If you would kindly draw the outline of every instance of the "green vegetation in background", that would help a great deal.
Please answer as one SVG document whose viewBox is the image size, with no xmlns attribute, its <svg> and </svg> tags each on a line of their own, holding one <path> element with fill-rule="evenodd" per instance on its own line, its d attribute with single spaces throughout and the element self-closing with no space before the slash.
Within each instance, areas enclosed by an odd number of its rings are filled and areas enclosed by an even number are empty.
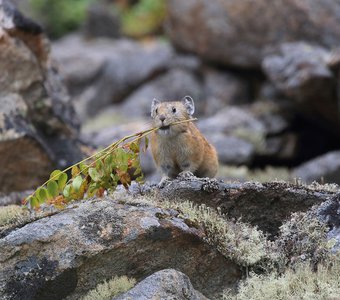
<svg viewBox="0 0 340 300">
<path fill-rule="evenodd" d="M 85 22 L 88 6 L 97 1 L 93 0 L 75 0 L 71 1 L 67 0 L 29 0 L 32 8 L 33 17 L 40 21 L 44 26 L 51 38 L 58 38 L 77 29 Z M 122 5 L 113 1 L 107 4 L 108 8 L 117 11 L 122 24 L 122 33 L 131 37 L 141 37 L 159 32 L 166 15 L 166 0 L 141 0 L 133 5 Z"/>
<path fill-rule="evenodd" d="M 132 37 L 140 37 L 151 34 L 155 33 L 160 30 L 166 15 L 166 0 L 141 0 L 136 4 L 127 8 L 123 8 L 119 9 L 121 13 L 122 30 L 125 35 Z"/>
<path fill-rule="evenodd" d="M 67 0 L 29 0 L 32 7 L 34 17 L 41 21 L 42 24 L 44 25 L 46 30 L 52 38 L 57 38 L 62 36 L 69 32 L 73 31 L 79 28 L 84 21 L 85 20 L 88 6 L 94 1 L 92 0 L 75 0 L 71 1 Z"/>
</svg>

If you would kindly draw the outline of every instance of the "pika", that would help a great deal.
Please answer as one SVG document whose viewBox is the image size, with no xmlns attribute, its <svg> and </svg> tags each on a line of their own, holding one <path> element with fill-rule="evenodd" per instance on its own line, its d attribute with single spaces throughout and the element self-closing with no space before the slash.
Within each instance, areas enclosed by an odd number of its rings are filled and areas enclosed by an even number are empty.
<svg viewBox="0 0 340 300">
<path fill-rule="evenodd" d="M 158 130 L 153 132 L 151 136 L 151 149 L 154 160 L 158 168 L 162 174 L 162 178 L 159 184 L 161 187 L 167 179 L 176 177 L 181 172 L 187 171 L 191 172 L 198 177 L 215 177 L 218 167 L 218 157 L 215 149 L 206 139 L 198 129 L 192 122 L 170 125 L 175 121 L 189 120 L 195 112 L 194 100 L 189 96 L 185 96 L 181 101 L 167 102 L 161 102 L 154 98 L 151 107 L 151 115 L 154 127 L 160 127 Z"/>
</svg>

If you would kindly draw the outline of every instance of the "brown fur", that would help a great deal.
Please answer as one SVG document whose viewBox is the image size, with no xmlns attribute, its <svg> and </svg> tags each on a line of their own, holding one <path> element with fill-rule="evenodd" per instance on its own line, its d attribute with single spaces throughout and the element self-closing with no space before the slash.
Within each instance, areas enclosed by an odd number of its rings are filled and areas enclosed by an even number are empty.
<svg viewBox="0 0 340 300">
<path fill-rule="evenodd" d="M 181 171 L 189 171 L 200 177 L 215 177 L 218 167 L 218 160 L 216 150 L 206 139 L 192 122 L 188 122 L 182 124 L 172 125 L 167 129 L 160 129 L 152 133 L 151 140 L 151 148 L 154 159 L 157 166 L 161 171 L 163 175 L 163 179 L 176 177 Z M 188 109 L 183 102 L 177 101 L 175 102 L 166 102 L 154 104 L 152 108 L 153 123 L 154 127 L 165 126 L 175 121 L 187 120 L 191 117 L 188 113 Z M 192 102 L 192 113 L 193 111 L 193 100 L 189 97 Z M 163 119 L 163 124 L 160 118 Z"/>
</svg>

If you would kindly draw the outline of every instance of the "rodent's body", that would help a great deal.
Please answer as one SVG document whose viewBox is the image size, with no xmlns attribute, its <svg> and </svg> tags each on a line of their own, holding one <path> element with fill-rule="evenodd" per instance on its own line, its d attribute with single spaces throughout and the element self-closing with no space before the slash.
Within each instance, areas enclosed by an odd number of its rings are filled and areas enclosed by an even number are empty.
<svg viewBox="0 0 340 300">
<path fill-rule="evenodd" d="M 169 126 L 170 123 L 190 119 L 194 109 L 193 100 L 189 97 L 185 97 L 182 101 L 170 102 L 165 102 L 161 103 L 154 99 L 152 106 L 152 112 L 153 122 L 155 127 L 160 127 L 162 128 L 152 133 L 151 140 L 151 148 L 154 159 L 157 166 L 161 171 L 163 176 L 162 180 L 169 178 L 175 178 L 180 172 L 189 171 L 198 177 L 215 177 L 218 167 L 218 160 L 216 150 L 206 139 L 192 122 L 188 122 Z"/>
</svg>

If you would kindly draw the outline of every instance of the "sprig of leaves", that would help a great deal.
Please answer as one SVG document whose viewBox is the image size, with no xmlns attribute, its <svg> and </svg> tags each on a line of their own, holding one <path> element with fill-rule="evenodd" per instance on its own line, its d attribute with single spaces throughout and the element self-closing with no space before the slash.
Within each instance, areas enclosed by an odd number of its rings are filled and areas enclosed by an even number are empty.
<svg viewBox="0 0 340 300">
<path fill-rule="evenodd" d="M 138 133 L 127 136 L 112 144 L 100 151 L 69 167 L 64 170 L 56 170 L 51 173 L 49 179 L 45 182 L 35 191 L 23 201 L 32 208 L 38 209 L 43 204 L 53 205 L 58 208 L 62 208 L 72 200 L 78 200 L 95 196 L 101 197 L 106 190 L 115 190 L 120 182 L 126 189 L 134 178 L 138 182 L 142 182 L 143 176 L 140 164 L 140 155 L 142 140 L 144 139 L 142 151 L 145 152 L 148 147 L 148 135 L 160 128 L 149 129 Z M 197 119 L 190 119 L 172 123 L 171 125 L 179 124 L 196 120 Z M 70 179 L 66 172 L 70 171 L 71 174 Z"/>
</svg>

